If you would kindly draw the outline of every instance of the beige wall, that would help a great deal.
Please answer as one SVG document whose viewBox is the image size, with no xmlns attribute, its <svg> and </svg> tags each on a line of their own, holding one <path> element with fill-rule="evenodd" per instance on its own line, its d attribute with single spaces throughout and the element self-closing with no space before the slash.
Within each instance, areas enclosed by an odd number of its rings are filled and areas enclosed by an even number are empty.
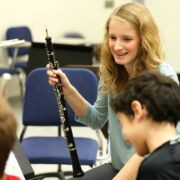
<svg viewBox="0 0 180 180">
<path fill-rule="evenodd" d="M 46 1 L 42 0 L 0 0 L 1 4 L 1 13 L 0 36 L 0 40 L 3 40 L 6 28 L 12 25 L 27 25 L 31 28 L 33 35 L 33 39 L 36 41 L 44 41 L 45 35 L 44 26 L 47 26 L 50 34 L 54 40 L 58 39 L 66 31 L 74 31 L 74 30 L 82 32 L 87 38 L 87 40 L 94 41 L 101 41 L 103 33 L 104 23 L 106 19 L 114 8 L 104 9 L 104 0 L 51 0 Z M 179 44 L 180 36 L 180 24 L 178 21 L 178 17 L 180 17 L 180 0 L 145 0 L 145 3 L 152 13 L 161 31 L 167 61 L 175 68 L 177 72 L 180 72 L 180 48 Z M 124 0 L 114 0 L 115 6 L 132 1 Z M 0 60 L 5 59 L 5 50 L 0 49 Z"/>
</svg>

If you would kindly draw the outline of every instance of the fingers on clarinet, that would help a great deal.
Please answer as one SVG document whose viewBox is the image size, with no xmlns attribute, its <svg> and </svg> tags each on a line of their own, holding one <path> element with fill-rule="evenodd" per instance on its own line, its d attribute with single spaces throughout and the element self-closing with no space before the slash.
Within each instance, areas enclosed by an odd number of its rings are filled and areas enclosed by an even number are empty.
<svg viewBox="0 0 180 180">
<path fill-rule="evenodd" d="M 55 84 L 50 81 L 49 80 L 49 84 L 52 86 L 55 86 Z"/>
<path fill-rule="evenodd" d="M 56 70 L 53 70 L 53 71 L 55 74 L 61 76 L 59 77 L 64 77 L 65 76 L 64 72 L 60 69 Z"/>
<path fill-rule="evenodd" d="M 47 73 L 48 77 L 54 77 L 55 79 L 56 75 L 52 70 L 47 70 Z"/>
<path fill-rule="evenodd" d="M 53 72 L 52 72 L 54 75 L 54 77 L 59 77 L 57 76 L 61 77 L 62 75 L 62 71 L 57 70 L 53 70 Z"/>
<path fill-rule="evenodd" d="M 47 70 L 48 69 L 51 69 L 51 67 L 49 63 L 46 65 Z"/>
<path fill-rule="evenodd" d="M 60 75 L 62 72 L 63 71 L 59 69 L 57 70 L 53 70 L 53 72 Z"/>
<path fill-rule="evenodd" d="M 55 78 L 49 78 L 48 83 L 49 81 L 49 84 L 53 86 L 57 83 L 57 79 Z"/>
</svg>

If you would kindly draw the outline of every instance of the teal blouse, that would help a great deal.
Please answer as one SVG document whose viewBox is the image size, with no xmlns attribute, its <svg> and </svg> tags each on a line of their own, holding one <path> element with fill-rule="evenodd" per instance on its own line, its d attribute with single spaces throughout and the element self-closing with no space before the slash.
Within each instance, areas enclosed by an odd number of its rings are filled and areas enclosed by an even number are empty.
<svg viewBox="0 0 180 180">
<path fill-rule="evenodd" d="M 121 131 L 121 127 L 114 111 L 111 109 L 110 102 L 112 95 L 104 95 L 101 91 L 101 85 L 99 84 L 98 90 L 98 94 L 97 99 L 94 105 L 88 104 L 88 109 L 86 115 L 82 118 L 77 120 L 84 124 L 91 127 L 91 128 L 96 129 L 102 128 L 104 124 L 108 121 L 109 127 L 110 148 L 111 152 L 111 159 L 113 167 L 117 170 L 121 169 L 124 164 L 129 160 L 131 156 L 135 153 L 133 147 L 125 141 L 122 135 Z M 160 72 L 165 75 L 170 77 L 176 81 L 179 84 L 178 78 L 176 73 L 172 67 L 168 64 L 166 63 L 162 63 L 159 67 Z M 177 130 L 180 129 L 179 125 L 177 129 Z"/>
</svg>

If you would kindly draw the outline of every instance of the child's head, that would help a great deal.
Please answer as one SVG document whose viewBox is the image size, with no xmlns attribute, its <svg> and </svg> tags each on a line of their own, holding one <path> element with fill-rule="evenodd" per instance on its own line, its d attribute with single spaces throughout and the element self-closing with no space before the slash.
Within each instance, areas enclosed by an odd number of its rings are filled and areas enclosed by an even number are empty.
<svg viewBox="0 0 180 180">
<path fill-rule="evenodd" d="M 17 126 L 15 118 L 12 113 L 10 108 L 6 101 L 2 96 L 0 92 L 0 179 L 4 173 L 4 170 L 9 154 L 13 147 L 15 143 L 16 138 L 16 134 Z"/>
<path fill-rule="evenodd" d="M 137 151 L 144 148 L 146 147 L 139 147 L 142 146 L 142 138 L 139 131 L 144 130 L 142 127 L 142 122 L 150 122 L 150 125 L 155 124 L 161 125 L 167 123 L 175 127 L 177 123 L 180 118 L 180 87 L 169 77 L 164 76 L 157 72 L 144 72 L 132 78 L 131 78 L 124 88 L 117 97 L 113 99 L 111 103 L 112 107 L 118 115 L 120 121 L 122 126 L 122 132 L 125 138 L 131 142 L 135 147 Z M 139 154 L 143 156 L 146 150 L 139 152 Z M 136 145 L 138 141 L 139 145 Z M 150 129 L 151 127 L 146 126 Z M 131 137 L 128 135 L 131 134 Z M 137 135 L 139 132 L 139 136 Z"/>
</svg>

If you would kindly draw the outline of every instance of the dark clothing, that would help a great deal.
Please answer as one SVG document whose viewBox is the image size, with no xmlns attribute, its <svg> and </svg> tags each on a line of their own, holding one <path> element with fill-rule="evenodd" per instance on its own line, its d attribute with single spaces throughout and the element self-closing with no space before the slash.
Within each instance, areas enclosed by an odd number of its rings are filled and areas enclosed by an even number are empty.
<svg viewBox="0 0 180 180">
<path fill-rule="evenodd" d="M 137 180 L 180 180 L 180 139 L 179 137 L 174 140 L 170 141 L 169 141 L 165 143 L 159 147 L 148 156 L 142 163 L 139 169 Z"/>
<path fill-rule="evenodd" d="M 107 163 L 103 165 L 102 165 L 92 169 L 92 170 L 87 171 L 84 176 L 76 178 L 69 179 L 72 180 L 112 180 L 112 178 L 119 172 L 117 171 L 113 168 L 111 163 Z"/>
</svg>

